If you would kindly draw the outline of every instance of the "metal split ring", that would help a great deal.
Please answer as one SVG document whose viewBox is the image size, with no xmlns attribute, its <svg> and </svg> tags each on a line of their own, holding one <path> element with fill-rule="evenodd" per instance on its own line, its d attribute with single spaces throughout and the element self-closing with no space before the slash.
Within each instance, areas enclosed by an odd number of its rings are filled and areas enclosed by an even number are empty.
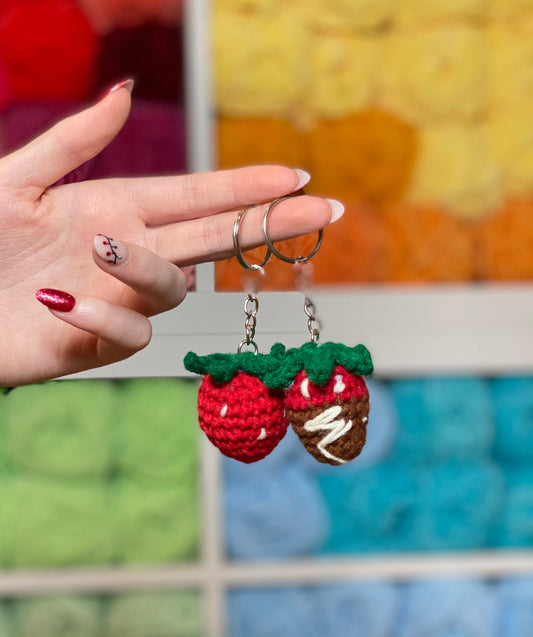
<svg viewBox="0 0 533 637">
<path fill-rule="evenodd" d="M 299 256 L 295 258 L 287 256 L 281 253 L 274 245 L 268 234 L 268 218 L 275 206 L 287 199 L 294 198 L 290 195 L 275 199 L 268 207 L 263 217 L 263 222 L 262 226 L 264 239 L 269 251 L 270 252 L 283 261 L 292 264 L 303 264 L 310 260 L 318 251 L 322 245 L 324 232 L 323 229 L 318 230 L 318 234 L 317 243 L 311 252 L 305 256 Z"/>
<path fill-rule="evenodd" d="M 233 244 L 236 258 L 243 268 L 249 271 L 253 271 L 262 270 L 268 263 L 272 255 L 272 250 L 269 245 L 263 261 L 261 264 L 249 264 L 244 257 L 239 242 L 239 234 L 240 226 L 246 214 L 250 209 L 259 205 L 260 204 L 252 204 L 241 209 L 235 220 L 233 228 Z"/>
</svg>

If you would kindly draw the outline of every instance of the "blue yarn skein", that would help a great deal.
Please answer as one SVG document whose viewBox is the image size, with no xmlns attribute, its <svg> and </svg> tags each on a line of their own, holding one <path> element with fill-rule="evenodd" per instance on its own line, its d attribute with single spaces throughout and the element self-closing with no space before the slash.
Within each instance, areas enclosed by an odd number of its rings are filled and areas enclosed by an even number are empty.
<svg viewBox="0 0 533 637">
<path fill-rule="evenodd" d="M 533 540 L 533 468 L 526 466 L 518 466 L 516 467 L 506 467 L 504 471 L 506 488 L 505 497 L 501 514 L 491 536 L 495 546 L 512 547 L 531 547 Z"/>
<path fill-rule="evenodd" d="M 230 591 L 228 598 L 228 634 L 232 637 L 326 637 L 316 630 L 314 610 L 308 596 L 303 589 L 292 587 L 282 588 L 241 590 Z"/>
<path fill-rule="evenodd" d="M 418 469 L 418 507 L 414 532 L 419 548 L 429 550 L 455 550 L 484 548 L 488 545 L 491 529 L 501 515 L 504 499 L 504 485 L 503 474 L 498 466 L 490 462 L 458 462 L 452 461 Z"/>
<path fill-rule="evenodd" d="M 496 590 L 499 598 L 500 610 L 496 634 L 500 637 L 531 637 L 533 634 L 533 578 L 524 578 L 522 579 L 513 579 L 503 580 L 496 585 Z"/>
<path fill-rule="evenodd" d="M 327 511 L 320 491 L 312 479 L 297 467 L 289 466 L 266 478 L 262 475 L 243 481 L 230 478 L 226 483 L 224 503 L 226 545 L 228 553 L 232 558 L 253 559 L 268 559 L 304 555 L 314 552 L 325 540 L 328 530 L 328 520 Z"/>
<path fill-rule="evenodd" d="M 511 377 L 494 379 L 490 385 L 493 397 L 495 413 L 496 436 L 495 441 L 495 453 L 497 458 L 509 462 L 531 462 L 533 458 L 533 377 Z"/>
<path fill-rule="evenodd" d="M 427 467 L 395 462 L 381 465 L 353 474 L 331 474 L 319 476 L 318 481 L 330 513 L 331 531 L 328 540 L 320 552 L 328 554 L 371 552 L 434 550 L 452 550 L 487 547 L 491 527 L 501 514 L 504 498 L 503 476 L 499 468 L 490 462 L 446 462 Z"/>
<path fill-rule="evenodd" d="M 363 635 L 367 637 L 390 637 L 396 624 L 400 600 L 399 587 L 387 582 L 370 581 L 303 588 L 299 587 L 241 590 L 230 591 L 228 602 L 228 634 L 232 637 L 316 637 L 328 637 L 332 635 Z"/>
<path fill-rule="evenodd" d="M 390 582 L 366 581 L 324 586 L 319 586 L 309 591 L 313 607 L 316 611 L 316 623 L 319 635 L 324 636 L 337 635 L 341 636 L 356 635 L 367 637 L 390 637 L 394 632 L 396 625 L 400 601 L 399 587 Z"/>
<path fill-rule="evenodd" d="M 488 381 L 478 378 L 456 377 L 391 381 L 390 387 L 399 412 L 400 424 L 396 448 L 396 456 L 404 461 L 421 462 L 432 462 L 445 460 L 449 458 L 463 459 L 487 458 L 494 440 L 494 426 L 491 394 L 489 388 Z"/>
<path fill-rule="evenodd" d="M 416 475 L 409 466 L 398 463 L 391 463 L 374 466 L 355 473 L 330 473 L 318 476 L 318 482 L 329 511 L 331 530 L 327 541 L 321 549 L 322 554 L 338 554 L 383 551 L 405 551 L 417 549 L 418 540 L 414 535 L 414 525 L 418 508 Z"/>
<path fill-rule="evenodd" d="M 428 580 L 411 583 L 406 586 L 403 605 L 398 628 L 395 634 L 400 637 L 496 637 L 495 626 L 497 612 L 497 599 L 494 591 L 488 584 L 474 580 L 453 579 L 437 581 Z"/>
</svg>

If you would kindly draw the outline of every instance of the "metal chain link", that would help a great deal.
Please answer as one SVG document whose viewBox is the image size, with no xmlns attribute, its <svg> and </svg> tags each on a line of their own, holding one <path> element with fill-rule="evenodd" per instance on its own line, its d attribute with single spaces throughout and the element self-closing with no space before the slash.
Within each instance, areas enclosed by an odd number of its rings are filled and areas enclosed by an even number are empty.
<svg viewBox="0 0 533 637">
<path fill-rule="evenodd" d="M 245 322 L 245 337 L 238 346 L 237 352 L 240 354 L 244 347 L 251 347 L 255 355 L 258 353 L 258 347 L 254 340 L 257 321 L 257 314 L 259 307 L 259 301 L 255 294 L 249 293 L 244 303 L 244 312 L 246 317 Z"/>
<path fill-rule="evenodd" d="M 314 343 L 318 343 L 320 336 L 320 330 L 321 326 L 320 321 L 315 317 L 316 308 L 312 300 L 308 297 L 306 292 L 312 282 L 314 269 L 311 263 L 298 263 L 294 265 L 295 275 L 295 280 L 297 289 L 304 293 L 304 312 L 308 318 L 307 323 L 307 328 L 310 335 L 310 340 Z"/>
<path fill-rule="evenodd" d="M 304 309 L 305 313 L 308 318 L 307 324 L 307 328 L 310 334 L 310 340 L 314 343 L 318 343 L 320 336 L 320 324 L 319 320 L 315 316 L 316 308 L 314 304 L 309 297 L 305 296 L 304 299 Z"/>
</svg>

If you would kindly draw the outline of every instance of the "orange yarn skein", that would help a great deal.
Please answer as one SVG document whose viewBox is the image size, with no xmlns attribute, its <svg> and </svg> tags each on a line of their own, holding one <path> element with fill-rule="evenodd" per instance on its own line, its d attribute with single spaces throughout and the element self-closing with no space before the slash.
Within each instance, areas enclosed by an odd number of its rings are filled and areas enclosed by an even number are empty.
<svg viewBox="0 0 533 637">
<path fill-rule="evenodd" d="M 342 200 L 357 200 L 379 208 L 401 199 L 409 184 L 418 148 L 416 130 L 407 123 L 390 114 L 375 109 L 360 112 L 339 120 L 320 120 L 306 137 L 310 159 L 310 171 L 313 176 L 312 191 L 322 194 L 326 193 Z"/>
<path fill-rule="evenodd" d="M 467 224 L 435 206 L 415 206 L 399 205 L 386 211 L 385 215 L 387 250 L 387 280 L 399 282 L 445 282 L 470 280 L 474 274 L 474 265 L 472 231 Z"/>
<path fill-rule="evenodd" d="M 475 228 L 476 268 L 477 275 L 482 279 L 503 280 L 516 280 L 533 279 L 533 199 L 507 201 L 497 213 L 480 220 Z"/>
<path fill-rule="evenodd" d="M 305 154 L 301 134 L 288 122 L 280 119 L 255 117 L 241 118 L 221 116 L 218 121 L 218 164 L 220 168 L 233 168 L 252 163 L 279 163 L 296 167 L 305 167 Z"/>
</svg>

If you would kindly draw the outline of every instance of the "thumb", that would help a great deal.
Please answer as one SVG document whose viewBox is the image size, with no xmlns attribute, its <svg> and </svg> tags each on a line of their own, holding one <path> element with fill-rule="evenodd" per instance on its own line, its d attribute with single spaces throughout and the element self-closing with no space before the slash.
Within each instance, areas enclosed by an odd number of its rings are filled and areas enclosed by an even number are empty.
<svg viewBox="0 0 533 637">
<path fill-rule="evenodd" d="M 116 85 L 95 105 L 65 119 L 60 121 L 47 131 L 20 149 L 0 160 L 0 179 L 6 186 L 17 190 L 21 189 L 33 200 L 37 200 L 45 189 L 82 164 L 96 155 L 108 145 L 121 129 L 127 119 L 131 104 L 132 79 Z"/>
</svg>

